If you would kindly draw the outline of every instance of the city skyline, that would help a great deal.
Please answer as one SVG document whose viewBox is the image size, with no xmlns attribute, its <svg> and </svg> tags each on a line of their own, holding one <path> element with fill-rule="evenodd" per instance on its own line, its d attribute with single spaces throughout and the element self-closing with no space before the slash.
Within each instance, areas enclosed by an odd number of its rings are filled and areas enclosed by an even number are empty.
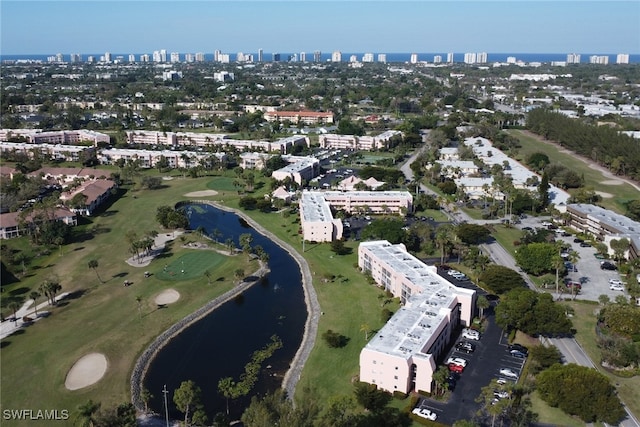
<svg viewBox="0 0 640 427">
<path fill-rule="evenodd" d="M 0 4 L 1 28 L 0 55 L 113 52 L 118 53 L 140 53 L 163 49 L 172 52 L 188 53 L 221 51 L 230 53 L 241 52 L 304 52 L 323 51 L 390 53 L 396 52 L 583 53 L 640 53 L 640 36 L 637 29 L 640 18 L 640 2 L 634 1 L 465 1 L 328 1 L 163 1 L 157 0 L 135 1 L 62 1 L 2 0 Z"/>
</svg>

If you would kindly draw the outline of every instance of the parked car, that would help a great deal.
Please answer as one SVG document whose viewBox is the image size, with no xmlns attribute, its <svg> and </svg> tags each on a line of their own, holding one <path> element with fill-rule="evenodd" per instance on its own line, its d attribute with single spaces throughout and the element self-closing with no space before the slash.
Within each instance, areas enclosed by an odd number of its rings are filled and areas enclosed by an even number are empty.
<svg viewBox="0 0 640 427">
<path fill-rule="evenodd" d="M 502 385 L 504 385 L 508 383 L 510 381 L 505 378 L 504 378 L 501 377 L 496 380 L 497 384 Z"/>
<path fill-rule="evenodd" d="M 623 282 L 621 280 L 617 279 L 609 279 L 609 284 L 616 285 L 623 285 Z"/>
<path fill-rule="evenodd" d="M 464 366 L 451 363 L 451 364 L 448 365 L 448 369 L 452 372 L 455 372 L 461 374 L 464 370 Z"/>
<path fill-rule="evenodd" d="M 579 282 L 569 281 L 566 283 L 566 287 L 570 289 L 574 289 L 578 291 L 580 291 L 582 286 Z"/>
<path fill-rule="evenodd" d="M 437 414 L 433 412 L 426 408 L 414 408 L 412 412 L 412 413 L 429 420 L 434 421 L 437 419 Z"/>
<path fill-rule="evenodd" d="M 494 390 L 494 397 L 500 399 L 502 399 L 509 398 L 509 394 L 507 391 L 501 390 Z"/>
<path fill-rule="evenodd" d="M 591 244 L 587 242 L 583 242 L 578 246 L 583 247 L 591 247 Z"/>
<path fill-rule="evenodd" d="M 515 343 L 510 345 L 509 346 L 509 350 L 515 350 L 528 354 L 528 348 L 520 344 Z"/>
<path fill-rule="evenodd" d="M 456 344 L 456 349 L 463 351 L 467 353 L 471 353 L 475 351 L 475 347 L 474 345 L 470 343 L 465 341 L 461 341 Z"/>
<path fill-rule="evenodd" d="M 518 374 L 512 370 L 508 368 L 501 368 L 499 371 L 500 375 L 502 375 L 509 378 L 518 379 Z"/>
<path fill-rule="evenodd" d="M 510 353 L 512 356 L 517 358 L 524 359 L 527 357 L 527 354 L 515 349 L 513 350 L 511 350 Z"/>
<path fill-rule="evenodd" d="M 600 268 L 603 270 L 616 270 L 617 268 L 614 264 L 608 261 L 602 261 L 600 265 Z"/>
<path fill-rule="evenodd" d="M 578 238 L 576 238 L 572 241 L 575 243 L 583 243 L 584 241 L 585 240 Z"/>
<path fill-rule="evenodd" d="M 479 332 L 471 329 L 465 328 L 462 332 L 462 337 L 466 339 L 475 340 L 477 340 L 476 341 L 480 339 L 480 335 Z"/>
<path fill-rule="evenodd" d="M 623 285 L 610 284 L 610 290 L 619 291 L 624 291 L 625 289 Z"/>
<path fill-rule="evenodd" d="M 445 364 L 449 365 L 451 364 L 455 364 L 460 365 L 466 368 L 467 362 L 466 360 L 461 358 L 452 357 L 450 358 L 449 358 Z"/>
</svg>

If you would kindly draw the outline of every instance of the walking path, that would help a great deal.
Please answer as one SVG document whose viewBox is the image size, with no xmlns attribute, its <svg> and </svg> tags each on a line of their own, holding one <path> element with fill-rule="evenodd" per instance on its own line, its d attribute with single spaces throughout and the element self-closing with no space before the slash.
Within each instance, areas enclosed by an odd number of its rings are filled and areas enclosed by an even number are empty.
<svg viewBox="0 0 640 427">
<path fill-rule="evenodd" d="M 31 307 L 34 303 L 34 299 L 30 299 L 25 302 L 21 308 L 16 311 L 15 321 L 13 321 L 13 316 L 0 323 L 0 340 L 3 339 L 19 330 L 23 327 L 30 325 L 32 323 L 48 316 L 49 312 L 43 309 L 50 306 L 49 301 L 43 302 L 37 305 L 38 316 L 35 315 L 36 307 Z M 55 301 L 57 302 L 67 297 L 70 293 L 66 292 L 55 297 Z M 30 322 L 24 322 L 24 317 L 26 316 L 32 319 Z"/>
<path fill-rule="evenodd" d="M 134 267 L 144 267 L 149 265 L 154 258 L 164 251 L 167 242 L 173 240 L 179 235 L 183 234 L 183 231 L 175 230 L 170 233 L 164 233 L 160 234 L 154 238 L 154 243 L 150 251 L 140 256 L 135 255 L 129 258 L 126 262 L 130 265 Z"/>
</svg>

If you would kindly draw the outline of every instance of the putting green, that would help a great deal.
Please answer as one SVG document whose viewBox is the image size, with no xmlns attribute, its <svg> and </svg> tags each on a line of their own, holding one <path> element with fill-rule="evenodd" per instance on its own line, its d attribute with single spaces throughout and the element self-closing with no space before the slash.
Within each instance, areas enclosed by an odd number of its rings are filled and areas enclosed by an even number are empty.
<svg viewBox="0 0 640 427">
<path fill-rule="evenodd" d="M 204 276 L 204 271 L 209 270 L 213 276 L 217 266 L 224 262 L 226 257 L 214 251 L 208 250 L 197 250 L 185 254 L 168 264 L 162 265 L 159 270 L 154 273 L 159 280 L 174 281 L 188 280 Z"/>
</svg>

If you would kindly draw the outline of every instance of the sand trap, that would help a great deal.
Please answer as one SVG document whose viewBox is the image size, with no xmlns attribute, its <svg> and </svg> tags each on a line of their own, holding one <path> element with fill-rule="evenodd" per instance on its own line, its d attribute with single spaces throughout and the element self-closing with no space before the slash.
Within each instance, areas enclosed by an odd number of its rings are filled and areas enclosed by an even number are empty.
<svg viewBox="0 0 640 427">
<path fill-rule="evenodd" d="M 601 181 L 600 183 L 604 185 L 622 185 L 623 183 L 622 181 L 613 179 L 615 180 L 609 180 Z"/>
<path fill-rule="evenodd" d="M 159 305 L 171 304 L 179 300 L 180 296 L 179 292 L 174 289 L 168 289 L 158 295 L 155 299 L 155 303 Z"/>
<path fill-rule="evenodd" d="M 594 192 L 603 198 L 611 198 L 614 196 L 610 193 L 600 191 L 596 191 Z"/>
<path fill-rule="evenodd" d="M 69 390 L 77 390 L 91 385 L 97 382 L 103 377 L 106 372 L 108 363 L 106 357 L 100 353 L 90 353 L 79 359 L 68 372 L 65 382 L 65 387 Z"/>
<path fill-rule="evenodd" d="M 214 190 L 205 190 L 201 191 L 198 191 L 192 192 L 185 194 L 185 197 L 199 197 L 214 196 L 218 194 L 218 192 Z"/>
</svg>

